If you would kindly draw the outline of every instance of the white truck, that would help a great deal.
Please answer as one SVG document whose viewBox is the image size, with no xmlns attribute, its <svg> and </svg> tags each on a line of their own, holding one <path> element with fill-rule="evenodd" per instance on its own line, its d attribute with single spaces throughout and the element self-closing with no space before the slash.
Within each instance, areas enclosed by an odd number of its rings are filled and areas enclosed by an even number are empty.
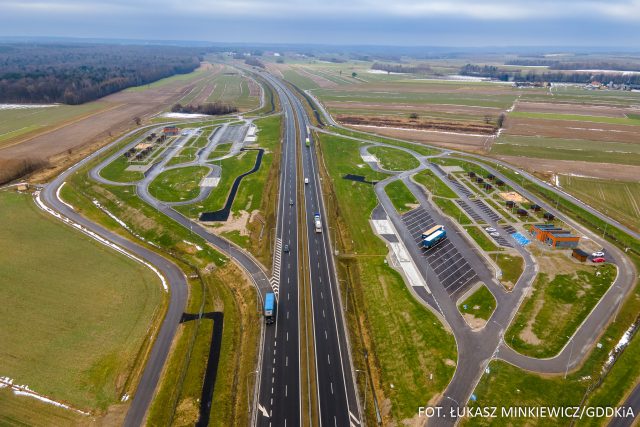
<svg viewBox="0 0 640 427">
<path fill-rule="evenodd" d="M 316 213 L 314 216 L 315 232 L 317 233 L 321 233 L 322 231 L 322 225 L 320 215 L 319 213 Z"/>
</svg>

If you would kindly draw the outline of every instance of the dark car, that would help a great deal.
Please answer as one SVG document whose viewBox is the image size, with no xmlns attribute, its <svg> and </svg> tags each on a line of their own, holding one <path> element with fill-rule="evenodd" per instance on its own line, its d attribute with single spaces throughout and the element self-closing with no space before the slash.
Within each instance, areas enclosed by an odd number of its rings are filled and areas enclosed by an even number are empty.
<svg viewBox="0 0 640 427">
<path fill-rule="evenodd" d="M 287 244 L 285 244 L 283 248 L 283 252 L 288 253 L 290 252 L 289 245 Z"/>
</svg>

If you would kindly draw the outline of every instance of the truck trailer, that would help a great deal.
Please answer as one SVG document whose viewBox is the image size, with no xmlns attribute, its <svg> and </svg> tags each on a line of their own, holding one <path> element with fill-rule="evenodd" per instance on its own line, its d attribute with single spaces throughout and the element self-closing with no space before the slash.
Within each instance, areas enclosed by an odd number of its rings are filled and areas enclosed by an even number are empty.
<svg viewBox="0 0 640 427">
<path fill-rule="evenodd" d="M 275 322 L 276 312 L 276 305 L 275 294 L 272 292 L 268 292 L 265 296 L 264 309 L 264 313 L 266 324 L 271 324 Z"/>
<path fill-rule="evenodd" d="M 436 226 L 426 232 L 422 234 L 422 246 L 426 248 L 431 248 L 435 246 L 446 238 L 446 231 L 443 226 Z"/>
</svg>

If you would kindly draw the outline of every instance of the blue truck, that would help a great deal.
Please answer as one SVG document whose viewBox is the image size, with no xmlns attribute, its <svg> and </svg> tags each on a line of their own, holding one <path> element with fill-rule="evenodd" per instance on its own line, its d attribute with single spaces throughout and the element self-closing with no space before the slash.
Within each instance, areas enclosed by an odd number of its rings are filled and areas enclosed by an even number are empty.
<svg viewBox="0 0 640 427">
<path fill-rule="evenodd" d="M 422 247 L 429 248 L 433 247 L 444 240 L 446 237 L 446 231 L 442 225 L 437 225 L 428 230 L 421 235 L 422 239 Z"/>
<path fill-rule="evenodd" d="M 264 306 L 264 313 L 266 324 L 271 324 L 275 322 L 276 312 L 276 303 L 275 294 L 272 292 L 268 292 L 265 297 Z"/>
</svg>

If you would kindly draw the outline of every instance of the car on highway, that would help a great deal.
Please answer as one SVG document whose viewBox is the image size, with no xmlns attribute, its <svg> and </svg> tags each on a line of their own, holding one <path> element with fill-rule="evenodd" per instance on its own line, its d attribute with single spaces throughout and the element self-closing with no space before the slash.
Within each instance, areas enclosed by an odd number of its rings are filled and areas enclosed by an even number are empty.
<svg viewBox="0 0 640 427">
<path fill-rule="evenodd" d="M 605 253 L 601 251 L 597 251 L 591 254 L 594 258 L 600 257 L 604 257 Z"/>
<path fill-rule="evenodd" d="M 307 178 L 305 178 L 304 181 L 305 184 L 308 184 L 309 183 L 309 179 Z"/>
<path fill-rule="evenodd" d="M 591 259 L 592 262 L 597 263 L 602 263 L 606 261 L 607 260 L 603 257 L 595 257 Z"/>
<path fill-rule="evenodd" d="M 291 207 L 294 203 L 292 199 L 291 198 L 289 204 Z"/>
<path fill-rule="evenodd" d="M 290 251 L 289 245 L 287 244 L 285 244 L 283 248 L 283 252 L 285 253 L 289 253 Z"/>
</svg>

